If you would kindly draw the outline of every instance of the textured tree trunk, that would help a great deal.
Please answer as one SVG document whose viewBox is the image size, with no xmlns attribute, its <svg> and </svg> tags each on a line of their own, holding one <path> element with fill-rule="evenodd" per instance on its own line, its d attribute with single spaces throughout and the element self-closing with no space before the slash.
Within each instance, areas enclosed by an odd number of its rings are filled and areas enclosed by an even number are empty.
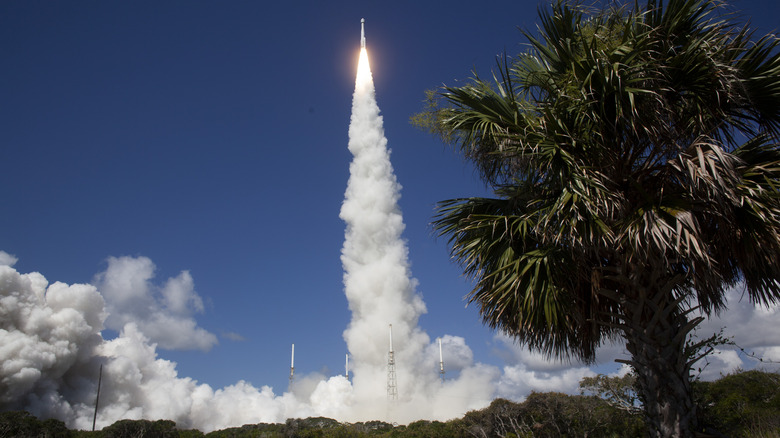
<svg viewBox="0 0 780 438">
<path fill-rule="evenodd" d="M 657 293 L 652 297 L 647 297 L 645 288 L 622 304 L 626 317 L 624 329 L 624 335 L 627 341 L 627 348 L 632 357 L 630 362 L 635 370 L 644 408 L 645 417 L 652 437 L 662 438 L 673 437 L 692 437 L 696 427 L 696 412 L 692 396 L 690 382 L 690 367 L 686 350 L 687 335 L 693 326 L 681 312 L 679 302 L 675 302 L 670 294 Z"/>
</svg>

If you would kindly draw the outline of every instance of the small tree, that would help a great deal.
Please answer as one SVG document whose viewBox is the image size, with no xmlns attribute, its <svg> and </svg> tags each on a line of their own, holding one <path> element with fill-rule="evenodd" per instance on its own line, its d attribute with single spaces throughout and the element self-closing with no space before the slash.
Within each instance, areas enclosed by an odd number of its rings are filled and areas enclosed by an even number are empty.
<svg viewBox="0 0 780 438">
<path fill-rule="evenodd" d="M 612 406 L 618 409 L 626 411 L 630 413 L 637 413 L 641 411 L 641 406 L 636 389 L 636 376 L 632 373 L 628 373 L 622 376 L 616 376 L 612 377 L 602 374 L 592 377 L 584 377 L 579 384 L 580 389 L 583 394 L 588 393 L 596 396 L 606 401 Z"/>
</svg>

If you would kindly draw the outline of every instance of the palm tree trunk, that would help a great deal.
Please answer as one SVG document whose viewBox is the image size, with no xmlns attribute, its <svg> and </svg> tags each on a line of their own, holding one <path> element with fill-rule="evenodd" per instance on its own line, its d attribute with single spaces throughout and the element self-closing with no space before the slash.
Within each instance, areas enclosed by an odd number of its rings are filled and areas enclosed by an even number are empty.
<svg viewBox="0 0 780 438">
<path fill-rule="evenodd" d="M 637 382 L 642 396 L 645 416 L 651 436 L 655 438 L 692 437 L 696 427 L 696 411 L 691 392 L 690 377 L 690 366 L 686 352 L 686 343 L 687 335 L 695 324 L 689 322 L 680 309 L 680 301 L 675 301 L 669 292 L 657 292 L 651 296 L 647 295 L 649 289 L 642 288 L 621 304 L 626 316 L 623 329 L 627 344 L 627 349 L 633 358 L 629 362 L 634 368 L 637 374 Z"/>
</svg>

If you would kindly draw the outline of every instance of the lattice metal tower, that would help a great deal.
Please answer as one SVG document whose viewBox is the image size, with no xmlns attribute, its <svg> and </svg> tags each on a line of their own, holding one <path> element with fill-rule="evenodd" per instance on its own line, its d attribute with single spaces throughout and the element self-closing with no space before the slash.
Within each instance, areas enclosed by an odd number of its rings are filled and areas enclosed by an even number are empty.
<svg viewBox="0 0 780 438">
<path fill-rule="evenodd" d="M 398 397 L 394 353 L 392 335 L 392 324 L 390 324 L 390 349 L 388 355 L 388 365 L 387 388 L 387 394 L 388 400 L 397 400 Z"/>
</svg>

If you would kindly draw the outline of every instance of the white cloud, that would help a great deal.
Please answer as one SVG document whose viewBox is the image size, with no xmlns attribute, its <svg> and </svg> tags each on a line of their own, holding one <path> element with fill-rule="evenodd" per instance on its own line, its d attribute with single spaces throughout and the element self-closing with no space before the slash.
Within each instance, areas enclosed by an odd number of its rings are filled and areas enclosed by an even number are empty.
<svg viewBox="0 0 780 438">
<path fill-rule="evenodd" d="M 513 400 L 524 400 L 527 395 L 533 391 L 541 392 L 552 391 L 573 394 L 578 393 L 579 381 L 586 376 L 592 376 L 596 374 L 591 368 L 581 363 L 550 358 L 540 352 L 532 351 L 527 347 L 518 344 L 509 336 L 499 333 L 495 337 L 504 347 L 509 354 L 505 355 L 508 359 L 498 384 L 497 396 Z M 599 349 L 597 357 L 606 361 L 614 360 L 615 356 L 622 350 L 622 346 L 618 345 L 608 345 Z"/>
<path fill-rule="evenodd" d="M 773 346 L 767 347 L 756 348 L 755 351 L 756 356 L 762 358 L 766 364 L 774 368 L 779 368 L 778 364 L 780 364 L 780 346 Z"/>
<path fill-rule="evenodd" d="M 217 336 L 198 326 L 193 316 L 204 311 L 202 298 L 195 292 L 193 279 L 188 271 L 182 271 L 177 277 L 169 278 L 161 288 L 153 284 L 155 267 L 151 260 L 145 257 L 109 257 L 107 270 L 96 276 L 94 282 L 105 297 L 109 314 L 106 324 L 108 328 L 119 331 L 129 323 L 134 323 L 141 332 L 162 349 L 196 349 L 207 351 L 217 344 Z"/>
<path fill-rule="evenodd" d="M 505 366 L 498 387 L 498 396 L 515 400 L 521 400 L 532 391 L 543 392 L 553 391 L 574 394 L 578 392 L 579 383 L 582 378 L 597 374 L 587 367 L 574 367 L 548 372 L 529 369 L 524 363 L 514 366 Z"/>
<path fill-rule="evenodd" d="M 0 266 L 6 266 L 13 267 L 18 260 L 16 257 L 4 251 L 0 250 Z"/>
<path fill-rule="evenodd" d="M 224 339 L 227 339 L 231 341 L 237 342 L 241 342 L 246 340 L 246 338 L 240 334 L 239 333 L 231 332 L 222 332 L 221 335 Z"/>
<path fill-rule="evenodd" d="M 741 286 L 729 289 L 726 294 L 728 310 L 710 318 L 700 326 L 699 332 L 705 337 L 717 332 L 725 326 L 724 336 L 733 337 L 735 342 L 744 348 L 755 348 L 780 345 L 780 305 L 766 306 L 756 305 L 750 302 L 747 296 L 742 296 Z"/>
<path fill-rule="evenodd" d="M 702 380 L 709 381 L 716 380 L 721 376 L 737 369 L 742 368 L 744 364 L 736 351 L 732 349 L 715 349 L 710 355 L 694 364 L 692 374 Z"/>
<path fill-rule="evenodd" d="M 195 293 L 193 279 L 188 271 L 182 271 L 178 277 L 168 279 L 161 292 L 166 307 L 171 313 L 182 315 L 188 315 L 194 312 L 201 313 L 204 311 L 204 307 L 203 302 L 199 295 Z"/>
<path fill-rule="evenodd" d="M 502 333 L 497 333 L 494 337 L 505 349 L 497 353 L 504 357 L 506 362 L 514 364 L 521 363 L 528 369 L 537 371 L 552 372 L 582 367 L 586 365 L 581 362 L 576 360 L 557 359 L 549 357 L 541 352 L 533 351 L 526 346 L 518 344 L 513 338 Z M 617 359 L 626 359 L 628 355 L 622 342 L 617 342 L 613 343 L 607 343 L 597 348 L 595 365 L 612 363 Z"/>
<path fill-rule="evenodd" d="M 718 347 L 716 352 L 707 358 L 709 364 L 705 367 L 701 360 L 694 368 L 703 368 L 702 379 L 710 380 L 731 372 L 738 368 L 747 369 L 759 368 L 769 370 L 779 370 L 780 348 L 780 305 L 758 306 L 750 302 L 747 296 L 743 296 L 743 286 L 738 286 L 726 291 L 727 310 L 718 315 L 714 315 L 703 322 L 696 331 L 699 338 L 706 338 L 723 330 L 723 336 L 732 339 L 736 346 L 723 345 Z M 745 349 L 745 354 L 738 349 Z"/>
</svg>

